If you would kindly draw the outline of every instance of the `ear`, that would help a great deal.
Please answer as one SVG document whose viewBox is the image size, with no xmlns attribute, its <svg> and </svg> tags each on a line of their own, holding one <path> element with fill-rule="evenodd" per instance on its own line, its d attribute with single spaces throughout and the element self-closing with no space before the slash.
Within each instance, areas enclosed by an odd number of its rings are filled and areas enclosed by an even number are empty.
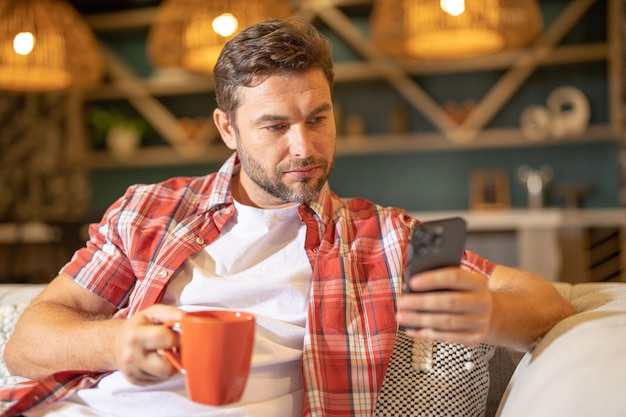
<svg viewBox="0 0 626 417">
<path fill-rule="evenodd" d="M 237 144 L 234 127 L 231 123 L 226 113 L 220 109 L 216 108 L 213 113 L 214 122 L 218 130 L 223 141 L 227 147 L 233 150 L 237 150 Z"/>
</svg>

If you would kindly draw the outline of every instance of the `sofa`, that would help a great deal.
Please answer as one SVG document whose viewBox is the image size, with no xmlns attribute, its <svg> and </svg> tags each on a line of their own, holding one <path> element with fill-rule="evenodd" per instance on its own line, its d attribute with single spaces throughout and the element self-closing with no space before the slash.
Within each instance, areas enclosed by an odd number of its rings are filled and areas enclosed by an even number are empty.
<svg viewBox="0 0 626 417">
<path fill-rule="evenodd" d="M 499 347 L 489 361 L 490 386 L 487 400 L 485 416 L 512 417 L 626 417 L 626 283 L 582 283 L 578 284 L 554 283 L 560 293 L 574 304 L 578 313 L 560 322 L 528 353 L 522 353 Z M 0 284 L 0 319 L 2 323 L 0 338 L 1 351 L 20 313 L 30 300 L 44 287 L 40 284 Z M 17 382 L 21 379 L 8 374 L 4 362 L 0 360 L 0 385 Z"/>
</svg>

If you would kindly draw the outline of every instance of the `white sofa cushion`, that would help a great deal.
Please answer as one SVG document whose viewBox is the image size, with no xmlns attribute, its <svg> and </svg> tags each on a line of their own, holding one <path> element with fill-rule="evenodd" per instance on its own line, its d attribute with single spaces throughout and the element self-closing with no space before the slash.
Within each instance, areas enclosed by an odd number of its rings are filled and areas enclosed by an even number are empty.
<svg viewBox="0 0 626 417">
<path fill-rule="evenodd" d="M 24 301 L 30 301 L 43 290 L 46 284 L 0 284 L 0 306 L 5 305 L 10 305 L 20 303 Z"/>
<path fill-rule="evenodd" d="M 623 386 L 626 369 L 626 355 L 623 350 L 626 339 L 626 284 L 585 284 L 572 286 L 570 297 L 579 314 L 562 321 L 549 332 L 530 354 L 525 355 L 515 372 L 503 397 L 497 415 L 501 417 L 551 417 L 555 416 L 586 417 L 595 415 L 605 417 L 623 417 L 626 412 L 626 397 Z"/>
</svg>

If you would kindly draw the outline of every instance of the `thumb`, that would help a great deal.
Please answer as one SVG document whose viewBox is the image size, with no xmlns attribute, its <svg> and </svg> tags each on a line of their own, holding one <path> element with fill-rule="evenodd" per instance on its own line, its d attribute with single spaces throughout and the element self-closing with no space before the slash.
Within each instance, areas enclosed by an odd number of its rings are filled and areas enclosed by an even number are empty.
<svg viewBox="0 0 626 417">
<path fill-rule="evenodd" d="M 160 304 L 155 304 L 140 312 L 145 320 L 152 323 L 159 324 L 165 323 L 171 321 L 176 321 L 182 319 L 184 311 L 176 307 L 168 305 Z"/>
</svg>

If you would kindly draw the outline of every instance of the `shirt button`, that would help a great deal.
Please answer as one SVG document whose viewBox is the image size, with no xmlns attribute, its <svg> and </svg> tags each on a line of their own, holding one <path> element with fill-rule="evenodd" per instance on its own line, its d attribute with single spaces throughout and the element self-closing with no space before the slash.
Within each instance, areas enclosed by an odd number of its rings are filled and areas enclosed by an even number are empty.
<svg viewBox="0 0 626 417">
<path fill-rule="evenodd" d="M 231 208 L 229 207 L 225 207 L 227 208 L 224 208 L 223 212 L 226 214 L 230 214 L 231 212 Z"/>
<path fill-rule="evenodd" d="M 158 275 L 159 275 L 160 278 L 164 278 L 167 277 L 168 273 L 167 271 L 163 270 L 161 271 L 160 271 Z"/>
<path fill-rule="evenodd" d="M 205 241 L 204 240 L 202 237 L 197 237 L 195 241 L 196 241 L 196 243 L 201 245 L 204 244 Z"/>
</svg>

